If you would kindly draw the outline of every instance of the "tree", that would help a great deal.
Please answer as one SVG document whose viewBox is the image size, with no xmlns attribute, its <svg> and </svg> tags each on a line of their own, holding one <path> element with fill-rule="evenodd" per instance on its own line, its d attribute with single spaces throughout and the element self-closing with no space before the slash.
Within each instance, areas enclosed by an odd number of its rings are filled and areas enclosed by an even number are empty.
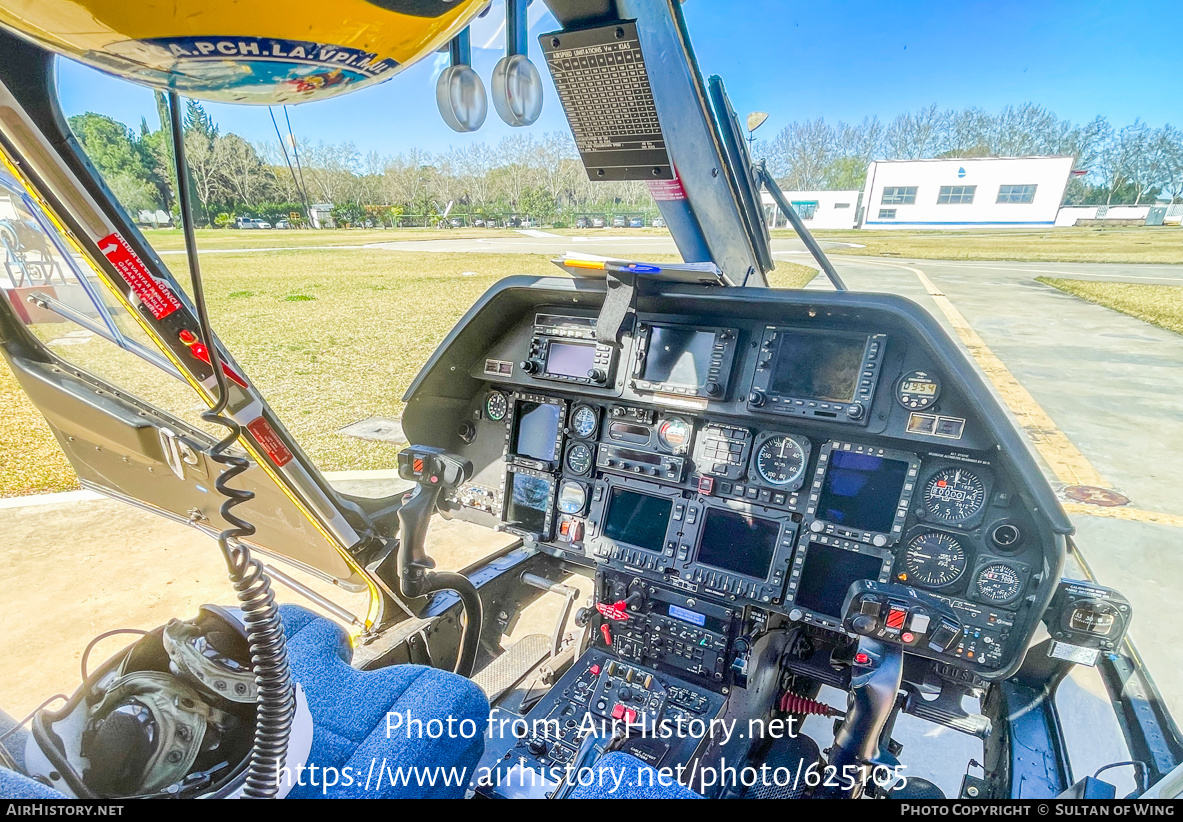
<svg viewBox="0 0 1183 822">
<path fill-rule="evenodd" d="M 126 209 L 133 214 L 140 209 L 156 210 L 165 204 L 158 183 L 163 183 L 156 172 L 154 155 L 128 127 L 105 115 L 89 112 L 69 118 L 68 123 L 83 149 Z"/>
</svg>

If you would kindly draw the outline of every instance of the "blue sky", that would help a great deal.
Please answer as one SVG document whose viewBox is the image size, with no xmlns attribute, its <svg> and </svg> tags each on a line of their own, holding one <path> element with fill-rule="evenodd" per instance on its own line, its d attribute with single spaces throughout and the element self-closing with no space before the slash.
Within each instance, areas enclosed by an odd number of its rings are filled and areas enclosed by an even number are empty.
<svg viewBox="0 0 1183 822">
<path fill-rule="evenodd" d="M 722 75 L 738 114 L 761 109 L 771 114 L 761 136 L 768 137 L 794 119 L 858 120 L 872 114 L 883 119 L 933 103 L 943 108 L 979 107 L 990 110 L 1030 101 L 1048 107 L 1062 118 L 1084 121 L 1101 114 L 1118 126 L 1140 118 L 1152 125 L 1183 124 L 1183 63 L 1168 44 L 1183 27 L 1183 2 L 1016 2 L 1012 0 L 985 2 L 833 2 L 791 3 L 762 0 L 741 3 L 687 0 L 683 7 L 702 73 Z M 450 131 L 435 109 L 434 80 L 446 64 L 442 56 L 410 67 L 389 82 L 336 99 L 289 108 L 294 130 L 304 140 L 335 142 L 351 139 L 362 152 L 398 153 L 415 146 L 433 150 L 480 141 L 493 142 L 515 131 L 502 123 L 491 108 L 483 129 L 467 136 Z M 151 93 L 64 60 L 58 74 L 62 103 L 67 115 L 94 110 L 138 127 L 141 116 L 157 126 Z M 558 26 L 540 1 L 530 7 L 531 55 L 547 83 L 543 112 L 533 131 L 565 130 L 567 126 L 534 38 Z M 473 25 L 474 65 L 488 88 L 493 66 L 503 54 L 502 2 L 495 0 L 491 13 Z M 257 142 L 276 139 L 266 107 L 207 105 L 222 128 Z"/>
</svg>

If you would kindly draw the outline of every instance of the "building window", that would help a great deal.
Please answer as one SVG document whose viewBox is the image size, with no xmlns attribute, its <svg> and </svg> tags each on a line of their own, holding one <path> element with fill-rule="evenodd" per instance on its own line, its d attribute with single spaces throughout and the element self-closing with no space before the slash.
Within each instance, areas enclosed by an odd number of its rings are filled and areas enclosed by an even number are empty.
<svg viewBox="0 0 1183 822">
<path fill-rule="evenodd" d="M 881 204 L 888 205 L 915 205 L 917 189 L 916 185 L 908 187 L 884 187 Z"/>
<path fill-rule="evenodd" d="M 878 214 L 878 219 L 895 219 L 897 211 L 896 209 L 881 209 Z"/>
<path fill-rule="evenodd" d="M 815 215 L 818 205 L 818 201 L 793 201 L 790 203 L 802 220 L 811 220 Z"/>
<path fill-rule="evenodd" d="M 1005 203 L 1028 204 L 1032 203 L 1034 198 L 1037 186 L 1033 184 L 1029 185 L 1000 185 L 997 201 L 997 203 Z"/>
<path fill-rule="evenodd" d="M 937 204 L 972 204 L 977 186 L 942 186 L 939 191 Z"/>
</svg>

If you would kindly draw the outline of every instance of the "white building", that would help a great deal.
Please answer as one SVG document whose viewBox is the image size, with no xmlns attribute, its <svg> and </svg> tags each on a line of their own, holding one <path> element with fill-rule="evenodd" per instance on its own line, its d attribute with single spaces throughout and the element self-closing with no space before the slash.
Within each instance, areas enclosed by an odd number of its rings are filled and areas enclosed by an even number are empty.
<svg viewBox="0 0 1183 822">
<path fill-rule="evenodd" d="M 1053 226 L 1072 170 L 1073 157 L 967 158 L 920 160 L 874 161 L 869 165 L 858 225 L 868 229 L 888 229 L 895 228 L 926 229 Z"/>
<path fill-rule="evenodd" d="M 856 190 L 850 191 L 785 191 L 785 196 L 809 229 L 855 229 L 860 193 Z M 762 195 L 762 202 L 769 227 L 779 227 L 785 225 L 787 221 L 768 192 L 764 191 Z"/>
</svg>

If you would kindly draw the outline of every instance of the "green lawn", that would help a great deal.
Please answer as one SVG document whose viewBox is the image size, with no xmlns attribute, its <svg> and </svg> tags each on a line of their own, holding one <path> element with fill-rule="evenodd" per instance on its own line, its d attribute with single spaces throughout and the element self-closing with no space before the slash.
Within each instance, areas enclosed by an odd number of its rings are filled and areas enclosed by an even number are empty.
<svg viewBox="0 0 1183 822">
<path fill-rule="evenodd" d="M 1038 281 L 1075 296 L 1137 318 L 1178 334 L 1183 334 L 1183 287 L 1177 286 L 1137 284 L 1121 282 L 1089 281 L 1046 277 L 1037 277 Z"/>
<path fill-rule="evenodd" d="M 394 450 L 389 444 L 359 440 L 336 433 L 343 426 L 371 416 L 398 416 L 402 410 L 401 395 L 419 368 L 460 317 L 494 281 L 513 274 L 563 275 L 545 255 L 402 252 L 344 249 L 299 249 L 265 253 L 230 253 L 206 255 L 201 262 L 215 329 L 302 445 L 324 470 L 374 469 L 394 466 Z M 43 421 L 5 369 L 0 369 L 0 407 L 6 411 L 0 423 L 0 497 L 77 487 L 71 471 Z M 197 425 L 200 402 L 189 388 L 96 337 L 88 338 L 67 322 L 32 327 L 60 355 Z M 776 287 L 800 287 L 815 276 L 815 270 L 782 262 L 770 278 Z"/>
<path fill-rule="evenodd" d="M 1031 262 L 1166 263 L 1183 264 L 1183 230 L 1176 226 L 1167 227 L 1059 228 L 1037 231 L 1027 229 L 946 231 L 867 230 L 855 231 L 818 231 L 817 238 L 856 244 L 863 247 L 831 250 L 834 254 L 897 257 L 920 259 L 1019 261 Z M 795 237 L 790 230 L 775 230 L 773 237 Z"/>
<path fill-rule="evenodd" d="M 499 229 L 440 229 L 405 228 L 401 229 L 256 230 L 198 229 L 196 233 L 198 247 L 203 250 L 293 248 L 363 245 L 382 242 L 439 239 L 464 239 L 478 237 L 502 237 L 517 236 L 513 230 Z M 157 251 L 184 250 L 184 238 L 180 229 L 145 229 L 141 231 Z"/>
</svg>

